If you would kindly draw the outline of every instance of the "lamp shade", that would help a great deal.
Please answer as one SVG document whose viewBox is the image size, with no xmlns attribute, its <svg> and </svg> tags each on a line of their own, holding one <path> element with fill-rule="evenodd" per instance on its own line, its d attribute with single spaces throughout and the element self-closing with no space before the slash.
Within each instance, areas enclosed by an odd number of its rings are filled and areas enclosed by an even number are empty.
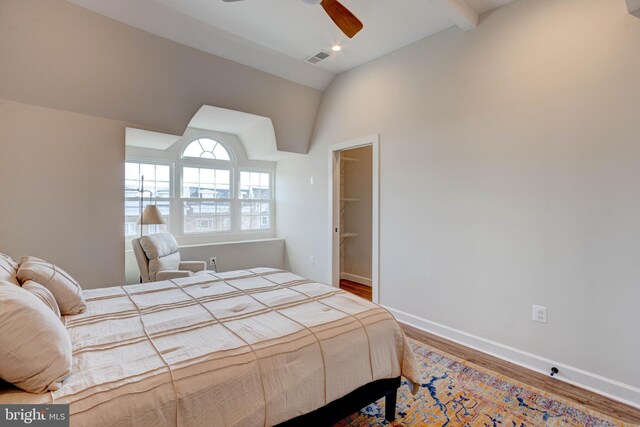
<svg viewBox="0 0 640 427">
<path fill-rule="evenodd" d="M 141 216 L 138 220 L 137 225 L 157 225 L 166 223 L 159 210 L 156 205 L 148 205 L 145 206 Z"/>
</svg>

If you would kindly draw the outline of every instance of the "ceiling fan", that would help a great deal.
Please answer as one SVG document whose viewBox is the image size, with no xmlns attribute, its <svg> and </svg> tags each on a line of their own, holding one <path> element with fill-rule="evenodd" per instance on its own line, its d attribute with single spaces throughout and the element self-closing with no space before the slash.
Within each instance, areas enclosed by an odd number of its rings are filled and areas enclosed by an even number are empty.
<svg viewBox="0 0 640 427">
<path fill-rule="evenodd" d="M 316 4 L 320 4 L 327 14 L 340 29 L 342 32 L 350 38 L 353 38 L 363 27 L 362 22 L 337 0 L 302 0 L 306 3 L 315 5 Z M 225 2 L 230 2 L 241 1 L 243 0 L 222 0 Z"/>
</svg>

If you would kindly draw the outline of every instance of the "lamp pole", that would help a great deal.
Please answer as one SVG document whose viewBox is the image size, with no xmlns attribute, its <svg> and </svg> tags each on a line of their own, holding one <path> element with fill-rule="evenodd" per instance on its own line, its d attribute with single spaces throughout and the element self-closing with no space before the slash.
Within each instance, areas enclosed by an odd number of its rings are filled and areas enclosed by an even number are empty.
<svg viewBox="0 0 640 427">
<path fill-rule="evenodd" d="M 143 236 L 143 227 L 144 223 L 143 212 L 143 207 L 144 187 L 144 177 L 142 174 L 141 179 L 141 187 L 138 191 L 141 193 L 140 202 L 140 219 L 141 239 Z"/>
<path fill-rule="evenodd" d="M 144 187 L 144 177 L 145 176 L 141 175 L 141 188 L 137 190 L 141 194 L 140 199 L 140 235 L 141 239 L 143 236 L 144 216 L 143 218 L 144 212 L 143 205 L 144 193 L 149 191 L 150 195 L 150 202 L 153 195 L 153 192 L 149 190 L 145 190 Z"/>
</svg>

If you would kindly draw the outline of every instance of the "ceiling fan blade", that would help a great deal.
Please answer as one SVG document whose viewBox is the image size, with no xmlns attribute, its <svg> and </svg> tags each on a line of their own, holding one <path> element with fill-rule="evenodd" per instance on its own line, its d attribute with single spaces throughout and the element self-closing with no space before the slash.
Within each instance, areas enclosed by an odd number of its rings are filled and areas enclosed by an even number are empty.
<svg viewBox="0 0 640 427">
<path fill-rule="evenodd" d="M 362 22 L 337 0 L 322 0 L 320 4 L 328 15 L 341 30 L 346 35 L 350 38 L 353 38 L 363 27 Z"/>
</svg>

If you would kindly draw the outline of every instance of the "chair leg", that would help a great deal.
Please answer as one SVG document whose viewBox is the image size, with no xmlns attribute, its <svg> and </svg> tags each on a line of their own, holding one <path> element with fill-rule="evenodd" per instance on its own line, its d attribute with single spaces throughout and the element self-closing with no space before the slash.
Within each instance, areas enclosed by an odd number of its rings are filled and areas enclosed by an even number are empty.
<svg viewBox="0 0 640 427">
<path fill-rule="evenodd" d="M 397 389 L 395 391 L 385 396 L 385 419 L 389 422 L 395 421 L 396 415 Z"/>
</svg>

